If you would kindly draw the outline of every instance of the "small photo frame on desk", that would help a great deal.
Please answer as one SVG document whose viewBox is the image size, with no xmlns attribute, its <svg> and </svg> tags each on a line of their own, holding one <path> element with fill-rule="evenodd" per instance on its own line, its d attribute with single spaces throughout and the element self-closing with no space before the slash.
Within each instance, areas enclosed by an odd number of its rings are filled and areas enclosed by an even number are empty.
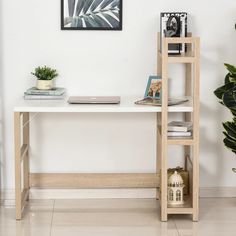
<svg viewBox="0 0 236 236">
<path fill-rule="evenodd" d="M 159 76 L 149 76 L 149 77 L 145 93 L 144 97 L 146 98 L 150 98 L 161 99 L 161 92 L 162 84 L 161 77 Z"/>
</svg>

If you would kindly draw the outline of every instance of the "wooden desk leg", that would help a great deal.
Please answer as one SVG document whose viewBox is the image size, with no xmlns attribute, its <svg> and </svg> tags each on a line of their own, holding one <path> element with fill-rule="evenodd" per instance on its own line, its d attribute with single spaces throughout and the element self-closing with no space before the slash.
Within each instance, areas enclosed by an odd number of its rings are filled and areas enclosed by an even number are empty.
<svg viewBox="0 0 236 236">
<path fill-rule="evenodd" d="M 15 148 L 15 200 L 16 216 L 16 220 L 20 220 L 22 215 L 22 207 L 21 188 L 21 131 L 21 127 L 20 112 L 15 112 L 14 115 L 14 130 Z"/>
<path fill-rule="evenodd" d="M 26 190 L 25 195 L 26 193 L 25 200 L 28 201 L 29 199 L 29 190 L 30 186 L 29 185 L 29 113 L 23 113 L 23 126 L 24 124 L 23 133 L 23 144 L 26 145 L 27 145 L 27 151 L 24 158 L 23 163 L 24 181 L 24 190 Z"/>
</svg>

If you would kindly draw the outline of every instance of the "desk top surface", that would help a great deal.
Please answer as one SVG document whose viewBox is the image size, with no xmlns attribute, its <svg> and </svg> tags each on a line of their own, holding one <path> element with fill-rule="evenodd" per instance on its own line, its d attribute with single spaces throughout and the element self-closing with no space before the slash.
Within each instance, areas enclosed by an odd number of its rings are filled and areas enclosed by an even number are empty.
<svg viewBox="0 0 236 236">
<path fill-rule="evenodd" d="M 161 107 L 153 106 L 142 105 L 138 105 L 134 104 L 135 101 L 143 99 L 142 97 L 135 96 L 131 97 L 121 97 L 121 101 L 120 104 L 109 104 L 111 105 L 105 104 L 67 104 L 67 98 L 63 100 L 25 100 L 22 98 L 14 108 L 14 112 L 41 112 L 50 113 L 54 112 L 77 113 L 93 113 L 100 112 L 98 113 L 107 112 L 142 112 L 140 113 L 148 112 L 152 113 L 161 112 Z M 192 112 L 193 110 L 192 101 L 190 101 L 183 103 L 179 105 L 171 106 L 168 107 L 169 112 Z"/>
</svg>

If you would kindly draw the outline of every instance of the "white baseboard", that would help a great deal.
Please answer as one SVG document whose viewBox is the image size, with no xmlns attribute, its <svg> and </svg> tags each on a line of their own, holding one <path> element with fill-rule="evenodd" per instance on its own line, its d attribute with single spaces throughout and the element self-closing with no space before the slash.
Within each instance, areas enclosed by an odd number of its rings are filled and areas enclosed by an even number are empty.
<svg viewBox="0 0 236 236">
<path fill-rule="evenodd" d="M 203 187 L 201 188 L 200 189 L 200 197 L 213 197 L 220 198 L 227 197 L 231 198 L 236 197 L 236 187 Z"/>
<path fill-rule="evenodd" d="M 71 199 L 104 198 L 156 198 L 156 189 L 30 189 L 30 199 Z M 225 197 L 236 197 L 236 187 L 204 187 L 200 189 L 200 197 L 218 197 L 216 198 Z M 15 198 L 15 192 L 12 188 L 7 190 L 1 190 L 0 195 L 0 199 L 5 200 L 11 200 Z"/>
</svg>

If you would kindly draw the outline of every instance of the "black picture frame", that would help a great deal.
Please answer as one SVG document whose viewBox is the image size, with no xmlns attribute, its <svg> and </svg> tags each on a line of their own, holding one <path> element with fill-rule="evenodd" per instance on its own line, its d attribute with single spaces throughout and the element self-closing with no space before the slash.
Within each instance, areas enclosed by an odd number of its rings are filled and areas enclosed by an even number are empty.
<svg viewBox="0 0 236 236">
<path fill-rule="evenodd" d="M 123 0 L 77 0 L 79 1 L 73 0 L 61 0 L 61 30 L 93 30 L 120 31 L 122 30 L 123 18 Z M 82 16 L 80 20 L 79 17 L 74 18 L 74 16 L 71 16 L 70 10 L 74 12 L 75 14 L 76 7 L 78 7 L 74 5 L 79 3 L 81 4 L 78 8 L 81 12 L 84 7 L 87 8 L 86 2 L 91 4 L 89 8 L 86 10 L 93 8 L 92 4 L 100 4 L 100 6 L 105 5 L 106 7 L 114 5 L 114 11 L 110 10 L 108 10 L 111 15 L 103 11 L 97 14 L 95 14 L 91 17 L 85 17 L 88 19 L 84 19 L 86 18 Z M 69 17 L 67 17 L 68 19 L 68 23 L 71 19 L 72 20 L 74 25 L 75 25 L 76 22 L 78 26 L 70 26 L 66 26 L 64 20 L 65 22 L 66 17 L 64 16 L 65 6 L 65 2 L 67 2 L 68 12 Z M 69 4 L 73 4 L 70 7 Z M 96 15 L 96 19 L 95 21 L 95 17 Z M 94 24 L 94 26 L 91 25 Z M 104 19 L 105 16 L 105 21 Z M 87 23 L 88 25 L 85 24 Z"/>
</svg>

